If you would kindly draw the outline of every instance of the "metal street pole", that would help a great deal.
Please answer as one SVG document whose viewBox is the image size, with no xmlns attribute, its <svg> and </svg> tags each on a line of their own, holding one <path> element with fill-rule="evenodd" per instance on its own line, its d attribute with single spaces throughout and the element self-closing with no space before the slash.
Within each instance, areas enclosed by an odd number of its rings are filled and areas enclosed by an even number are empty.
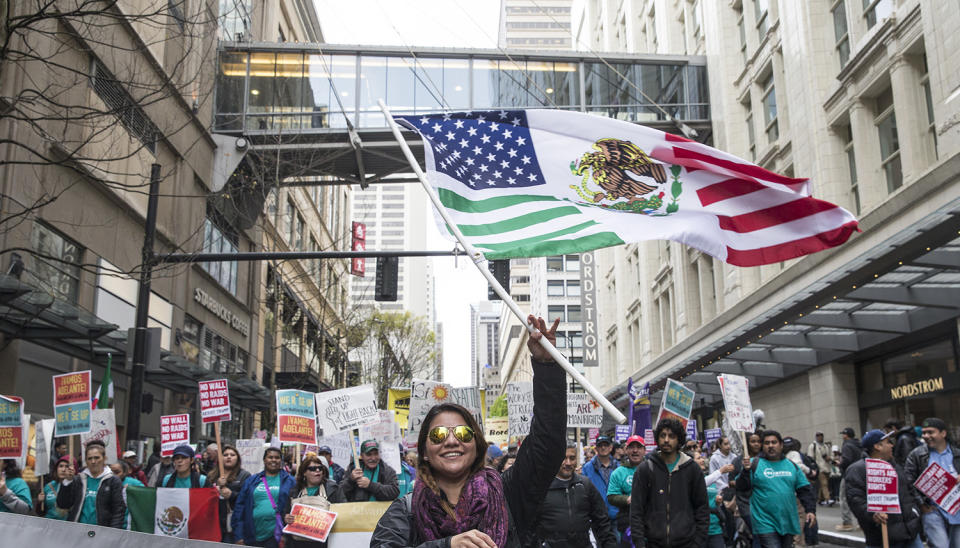
<svg viewBox="0 0 960 548">
<path fill-rule="evenodd" d="M 153 248 L 157 219 L 158 193 L 161 174 L 161 164 L 151 164 L 149 193 L 142 258 L 141 271 L 136 310 L 134 348 L 130 387 L 128 393 L 128 406 L 126 436 L 127 442 L 139 440 L 140 435 L 141 404 L 147 356 L 146 333 L 148 324 L 152 269 L 155 259 Z"/>
</svg>

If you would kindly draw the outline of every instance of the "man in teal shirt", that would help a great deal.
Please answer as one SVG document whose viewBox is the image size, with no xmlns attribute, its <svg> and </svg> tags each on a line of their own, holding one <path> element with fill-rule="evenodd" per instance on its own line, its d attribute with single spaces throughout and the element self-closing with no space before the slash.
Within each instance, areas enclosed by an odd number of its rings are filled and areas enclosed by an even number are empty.
<svg viewBox="0 0 960 548">
<path fill-rule="evenodd" d="M 644 460 L 646 453 L 646 449 L 641 436 L 633 435 L 626 440 L 626 451 L 627 459 L 625 463 L 615 468 L 611 473 L 607 491 L 607 503 L 618 508 L 615 527 L 622 541 L 625 531 L 629 524 L 629 509 L 631 501 L 631 493 L 635 470 Z"/>
<path fill-rule="evenodd" d="M 293 477 L 282 468 L 283 463 L 280 449 L 276 447 L 267 447 L 264 456 L 264 470 L 252 476 L 245 481 L 239 493 L 232 517 L 232 528 L 238 538 L 236 544 L 269 548 L 277 548 L 280 537 L 279 532 L 282 528 L 282 512 L 288 505 L 290 494 L 296 483 Z"/>
<path fill-rule="evenodd" d="M 182 488 L 197 488 L 207 486 L 206 476 L 192 469 L 195 453 L 192 447 L 188 445 L 182 445 L 175 448 L 173 452 L 173 456 L 174 472 L 165 476 L 162 480 L 159 486 L 165 487 Z"/>
<path fill-rule="evenodd" d="M 805 523 L 811 525 L 816 523 L 816 500 L 813 488 L 796 465 L 783 457 L 783 440 L 779 431 L 767 430 L 761 434 L 762 452 L 758 458 L 743 460 L 743 469 L 737 479 L 737 491 L 749 497 L 753 533 L 763 548 L 790 548 L 793 544 L 793 536 L 801 534 L 796 513 L 796 499 L 799 499 L 805 510 Z"/>
</svg>

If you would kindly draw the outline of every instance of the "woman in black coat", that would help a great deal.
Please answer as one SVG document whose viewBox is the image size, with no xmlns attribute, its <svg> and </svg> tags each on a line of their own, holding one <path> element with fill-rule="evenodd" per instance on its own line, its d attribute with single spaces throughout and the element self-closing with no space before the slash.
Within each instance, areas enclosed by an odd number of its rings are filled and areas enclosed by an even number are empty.
<svg viewBox="0 0 960 548">
<path fill-rule="evenodd" d="M 417 479 L 413 493 L 395 501 L 381 518 L 373 534 L 370 545 L 380 548 L 418 547 L 423 548 L 457 548 L 476 545 L 514 548 L 534 545 L 536 540 L 535 524 L 538 508 L 564 458 L 566 430 L 566 374 L 539 344 L 539 337 L 545 336 L 554 343 L 558 321 L 547 331 L 544 319 L 531 316 L 527 320 L 539 328 L 528 341 L 532 359 L 534 410 L 530 432 L 519 450 L 515 464 L 502 475 L 484 466 L 487 445 L 482 431 L 471 413 L 460 405 L 444 404 L 435 406 L 427 413 L 418 437 L 418 456 Z"/>
<path fill-rule="evenodd" d="M 221 496 L 219 503 L 219 518 L 222 542 L 232 543 L 236 538 L 233 532 L 229 530 L 230 516 L 236 503 L 242 484 L 252 475 L 241 467 L 241 459 L 238 451 L 235 446 L 227 444 L 223 446 L 221 451 L 224 467 L 225 477 L 220 478 L 219 467 L 215 465 L 207 477 L 208 484 L 217 486 Z"/>
<path fill-rule="evenodd" d="M 329 479 L 329 469 L 320 457 L 312 453 L 308 453 L 298 467 L 296 478 L 296 484 L 290 492 L 289 501 L 284 511 L 284 521 L 288 524 L 294 523 L 294 518 L 291 512 L 292 506 L 296 503 L 328 510 L 330 504 L 347 502 L 343 492 L 337 483 Z M 287 535 L 286 548 L 326 548 L 327 542 L 312 541 L 308 539 L 292 535 Z"/>
</svg>

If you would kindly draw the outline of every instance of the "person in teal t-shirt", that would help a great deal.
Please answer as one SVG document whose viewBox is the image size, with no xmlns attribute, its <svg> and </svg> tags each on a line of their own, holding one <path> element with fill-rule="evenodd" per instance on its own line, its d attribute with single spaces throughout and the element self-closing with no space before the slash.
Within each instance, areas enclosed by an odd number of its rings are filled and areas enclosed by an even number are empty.
<svg viewBox="0 0 960 548">
<path fill-rule="evenodd" d="M 134 486 L 144 487 L 144 484 L 139 480 L 131 476 L 132 468 L 130 464 L 124 460 L 119 460 L 118 462 L 110 465 L 110 468 L 114 475 L 122 479 L 122 483 L 124 491 L 124 499 L 126 502 L 126 487 L 131 485 Z M 124 528 L 127 528 L 129 523 L 129 508 L 127 508 L 124 520 Z"/>
<path fill-rule="evenodd" d="M 793 536 L 801 534 L 796 511 L 796 498 L 800 500 L 805 510 L 805 523 L 813 525 L 816 521 L 816 498 L 812 487 L 805 476 L 794 463 L 783 457 L 783 438 L 778 431 L 768 430 L 761 433 L 762 451 L 759 458 L 743 460 L 743 469 L 737 479 L 737 491 L 749 497 L 753 533 L 764 547 L 789 547 L 793 545 Z"/>
<path fill-rule="evenodd" d="M 9 512 L 23 514 L 30 514 L 32 509 L 32 500 L 29 487 L 22 478 L 19 470 L 14 459 L 6 459 L 3 463 L 3 469 L 4 475 L 0 477 L 0 512 Z"/>
<path fill-rule="evenodd" d="M 238 495 L 232 518 L 232 528 L 238 539 L 248 546 L 275 546 L 282 526 L 282 516 L 289 503 L 291 491 L 297 486 L 293 476 L 282 469 L 283 461 L 280 449 L 276 447 L 267 447 L 264 456 L 264 470 L 246 480 Z M 269 487 L 269 496 L 264 481 Z M 277 523 L 279 516 L 281 524 Z"/>
<path fill-rule="evenodd" d="M 67 509 L 58 508 L 56 504 L 57 496 L 63 479 L 74 474 L 75 468 L 72 457 L 65 455 L 56 461 L 56 466 L 53 471 L 54 479 L 47 483 L 44 487 L 39 511 L 44 511 L 43 516 L 47 518 L 61 520 L 66 520 L 68 513 Z"/>
<path fill-rule="evenodd" d="M 627 460 L 611 472 L 607 490 L 607 503 L 618 508 L 615 527 L 621 537 L 629 525 L 629 512 L 634 474 L 637 467 L 645 460 L 646 450 L 642 436 L 634 435 L 628 438 L 625 443 Z"/>
<path fill-rule="evenodd" d="M 207 486 L 206 476 L 198 473 L 192 466 L 195 454 L 193 448 L 188 445 L 181 445 L 174 449 L 173 456 L 174 472 L 165 476 L 157 487 L 190 488 L 197 488 Z"/>
</svg>

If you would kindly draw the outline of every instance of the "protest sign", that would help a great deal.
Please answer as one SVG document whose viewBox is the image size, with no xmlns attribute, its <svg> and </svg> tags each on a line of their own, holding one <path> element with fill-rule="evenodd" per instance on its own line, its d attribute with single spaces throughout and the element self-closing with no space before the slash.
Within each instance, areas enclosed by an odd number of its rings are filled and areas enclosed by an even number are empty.
<svg viewBox="0 0 960 548">
<path fill-rule="evenodd" d="M 718 440 L 722 437 L 722 428 L 712 428 L 704 430 L 704 435 L 707 446 L 712 447 L 714 442 Z"/>
<path fill-rule="evenodd" d="M 368 439 L 376 439 L 380 444 L 380 458 L 399 473 L 401 460 L 399 427 L 394 420 L 394 412 L 387 410 L 380 410 L 378 414 L 380 421 L 369 425 L 362 426 L 359 433 L 361 442 Z"/>
<path fill-rule="evenodd" d="M 623 424 L 621 425 L 615 425 L 615 441 L 622 443 L 624 441 L 630 436 L 631 424 Z"/>
<path fill-rule="evenodd" d="M 189 414 L 179 414 L 175 415 L 160 416 L 161 452 L 161 457 L 172 456 L 175 448 L 181 445 L 190 445 L 190 418 Z M 241 463 L 245 462 L 241 453 Z"/>
<path fill-rule="evenodd" d="M 256 474 L 263 470 L 263 459 L 266 448 L 266 444 L 265 439 L 255 438 L 253 439 L 238 439 L 235 443 L 240 460 L 242 469 L 247 471 L 252 474 Z"/>
<path fill-rule="evenodd" d="M 918 490 L 936 503 L 942 509 L 951 514 L 956 514 L 960 508 L 960 484 L 956 478 L 940 465 L 932 462 L 913 484 Z"/>
<path fill-rule="evenodd" d="M 328 540 L 328 548 L 355 548 L 361 546 L 370 546 L 372 534 L 382 516 L 390 505 L 391 501 L 377 502 L 340 503 L 331 504 L 330 511 L 337 513 L 337 518 L 334 524 Z"/>
<path fill-rule="evenodd" d="M 301 443 L 311 445 L 317 445 L 317 422 L 315 398 L 314 393 L 295 389 L 276 390 L 277 420 L 277 430 L 279 439 L 285 443 Z"/>
<path fill-rule="evenodd" d="M 687 424 L 686 431 L 686 437 L 688 441 L 694 441 L 698 440 L 697 423 L 696 419 L 690 419 Z"/>
<path fill-rule="evenodd" d="M 583 428 L 600 427 L 603 420 L 603 410 L 599 403 L 587 393 L 567 393 L 567 428 Z"/>
<path fill-rule="evenodd" d="M 532 382 L 528 381 L 523 381 L 519 382 L 512 382 L 507 384 L 507 394 L 509 425 L 509 438 L 528 435 L 533 412 L 533 395 Z"/>
<path fill-rule="evenodd" d="M 657 420 L 658 424 L 663 418 L 672 418 L 678 420 L 685 428 L 692 411 L 694 396 L 694 391 L 688 388 L 681 383 L 672 379 L 668 379 L 663 392 L 663 396 Z"/>
<path fill-rule="evenodd" d="M 331 458 L 333 462 L 345 468 L 352 460 L 352 449 L 351 445 L 352 433 L 349 431 L 342 432 L 323 436 L 318 440 L 320 446 L 328 446 L 331 450 Z"/>
<path fill-rule="evenodd" d="M 119 454 L 118 447 L 117 431 L 115 420 L 115 410 L 111 408 L 104 409 L 93 409 L 91 413 L 91 427 L 89 432 L 80 436 L 81 443 L 84 447 L 88 442 L 96 440 L 103 442 L 106 449 L 106 463 L 111 464 L 116 463 Z"/>
<path fill-rule="evenodd" d="M 319 423 L 325 436 L 341 431 L 350 430 L 380 421 L 372 385 L 367 384 L 359 386 L 323 392 L 316 394 L 317 415 Z"/>
<path fill-rule="evenodd" d="M 325 542 L 337 517 L 336 513 L 306 505 L 294 503 L 290 512 L 293 517 L 294 522 L 285 526 L 281 532 L 320 542 Z"/>
<path fill-rule="evenodd" d="M 23 426 L 21 429 L 21 437 L 20 444 L 24 449 L 21 456 L 16 459 L 17 467 L 21 470 L 25 469 L 27 460 L 29 453 L 29 437 L 30 427 L 29 429 L 31 414 L 23 414 Z"/>
<path fill-rule="evenodd" d="M 203 424 L 220 422 L 232 420 L 228 383 L 227 379 L 217 379 L 219 380 L 203 381 L 199 381 L 199 396 L 201 408 L 201 419 Z"/>
<path fill-rule="evenodd" d="M 431 407 L 443 403 L 455 403 L 464 407 L 471 412 L 479 424 L 483 424 L 482 400 L 476 387 L 454 388 L 449 384 L 417 379 L 412 379 L 410 395 L 410 405 L 407 434 L 405 438 L 408 443 L 415 443 L 424 418 Z"/>
<path fill-rule="evenodd" d="M 23 399 L 16 396 L 0 396 L 0 458 L 18 459 L 24 457 L 26 450 L 26 446 L 23 442 L 24 419 L 23 408 Z"/>
<path fill-rule="evenodd" d="M 588 438 L 591 445 L 596 445 L 596 441 L 600 434 L 599 428 L 590 428 L 588 431 Z"/>
<path fill-rule="evenodd" d="M 35 424 L 35 455 L 36 461 L 34 467 L 35 474 L 40 475 L 44 475 L 50 473 L 50 463 L 55 422 L 55 419 L 38 420 Z"/>
<path fill-rule="evenodd" d="M 644 430 L 644 434 L 643 436 L 645 448 L 649 451 L 652 451 L 656 449 L 656 442 L 654 438 L 654 431 L 648 428 Z"/>
<path fill-rule="evenodd" d="M 404 429 L 408 429 L 408 417 L 410 409 L 411 392 L 410 389 L 394 388 L 388 389 L 387 406 L 388 410 L 394 411 L 395 415 L 395 419 L 400 428 Z"/>
<path fill-rule="evenodd" d="M 748 379 L 742 376 L 727 374 L 722 374 L 718 376 L 718 381 L 721 387 L 725 409 L 726 420 L 734 431 L 745 432 L 754 432 L 754 424 L 748 384 Z"/>
<path fill-rule="evenodd" d="M 883 512 L 890 514 L 901 514 L 898 490 L 898 477 L 895 468 L 887 462 L 879 459 L 865 458 L 866 468 L 867 498 L 867 511 L 872 513 Z"/>
<path fill-rule="evenodd" d="M 90 396 L 91 386 L 91 372 L 87 370 L 78 372 L 57 375 L 52 378 L 53 382 L 54 397 L 53 397 L 56 425 L 55 436 L 60 437 L 89 432 L 91 427 L 91 400 Z"/>
<path fill-rule="evenodd" d="M 491 442 L 498 446 L 508 445 L 509 417 L 488 417 L 485 426 L 485 437 L 486 441 Z"/>
</svg>

